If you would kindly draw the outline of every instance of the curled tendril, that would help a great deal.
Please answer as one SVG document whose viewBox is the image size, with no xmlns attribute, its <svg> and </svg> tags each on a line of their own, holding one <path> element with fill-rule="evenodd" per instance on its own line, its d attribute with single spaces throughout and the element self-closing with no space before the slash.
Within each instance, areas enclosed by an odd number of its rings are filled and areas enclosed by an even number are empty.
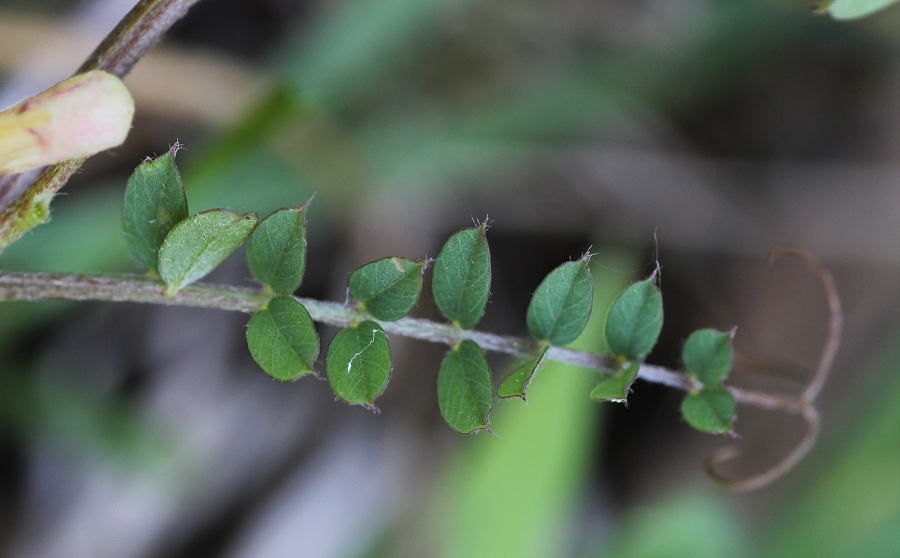
<svg viewBox="0 0 900 558">
<path fill-rule="evenodd" d="M 743 453 L 737 447 L 729 446 L 716 451 L 707 459 L 706 466 L 707 473 L 714 479 L 733 491 L 742 492 L 754 491 L 767 486 L 787 473 L 809 453 L 814 446 L 820 430 L 819 414 L 814 405 L 814 401 L 820 392 L 833 366 L 835 356 L 840 344 L 843 324 L 843 316 L 840 299 L 832 276 L 818 261 L 807 253 L 791 249 L 784 249 L 773 253 L 772 262 L 782 255 L 791 255 L 800 258 L 816 275 L 823 286 L 830 313 L 828 334 L 814 374 L 800 395 L 795 398 L 778 397 L 769 402 L 763 401 L 755 401 L 755 395 L 736 388 L 730 388 L 736 400 L 755 404 L 764 407 L 800 415 L 806 423 L 806 432 L 794 448 L 775 465 L 764 471 L 753 476 L 741 479 L 731 479 L 716 471 L 721 464 L 734 459 Z"/>
</svg>

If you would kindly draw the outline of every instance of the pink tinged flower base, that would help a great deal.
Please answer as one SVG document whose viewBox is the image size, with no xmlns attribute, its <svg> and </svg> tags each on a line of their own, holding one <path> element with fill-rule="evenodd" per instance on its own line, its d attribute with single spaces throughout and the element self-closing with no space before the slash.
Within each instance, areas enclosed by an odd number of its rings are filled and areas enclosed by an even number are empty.
<svg viewBox="0 0 900 558">
<path fill-rule="evenodd" d="M 130 93 L 120 79 L 103 71 L 91 71 L 73 77 L 0 113 L 0 174 L 13 174 L 71 159 L 85 157 L 121 144 L 129 132 L 134 112 L 134 103 Z"/>
</svg>

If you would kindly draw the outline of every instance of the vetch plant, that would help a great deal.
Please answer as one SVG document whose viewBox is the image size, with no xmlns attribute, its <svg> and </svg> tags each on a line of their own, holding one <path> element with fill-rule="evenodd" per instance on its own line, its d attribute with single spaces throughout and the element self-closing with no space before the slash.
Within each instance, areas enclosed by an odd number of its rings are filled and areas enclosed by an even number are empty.
<svg viewBox="0 0 900 558">
<path fill-rule="evenodd" d="M 128 181 L 121 219 L 131 253 L 147 270 L 147 274 L 92 276 L 56 274 L 0 273 L 0 300 L 65 299 L 127 301 L 237 310 L 252 314 L 247 329 L 247 344 L 252 357 L 264 372 L 278 381 L 293 381 L 308 375 L 319 376 L 320 341 L 314 321 L 342 327 L 326 351 L 324 370 L 333 393 L 342 401 L 377 411 L 376 400 L 389 386 L 392 369 L 390 338 L 399 335 L 449 345 L 437 378 L 438 407 L 448 426 L 461 434 L 490 430 L 490 415 L 498 399 L 527 398 L 528 387 L 546 360 L 574 363 L 598 371 L 598 382 L 588 396 L 598 401 L 626 402 L 635 379 L 661 383 L 687 391 L 680 410 L 685 421 L 699 431 L 732 435 L 736 403 L 799 414 L 807 420 L 810 433 L 784 463 L 758 477 L 739 481 L 720 480 L 737 489 L 754 489 L 774 480 L 808 451 L 818 431 L 818 417 L 812 404 L 829 370 L 840 335 L 840 306 L 830 275 L 807 257 L 825 286 L 832 313 L 832 331 L 813 383 L 799 398 L 747 391 L 724 385 L 732 368 L 734 329 L 724 332 L 704 328 L 691 334 L 683 348 L 684 373 L 646 364 L 663 326 L 663 299 L 654 274 L 623 289 L 604 318 L 607 354 L 588 354 L 564 348 L 581 334 L 591 317 L 593 285 L 589 252 L 552 270 L 535 289 L 524 320 L 532 339 L 500 336 L 474 330 L 485 311 L 491 279 L 488 221 L 457 231 L 447 240 L 433 264 L 432 289 L 437 306 L 449 324 L 406 317 L 417 303 L 429 261 L 394 257 L 377 259 L 351 272 L 348 283 L 349 301 L 340 304 L 293 297 L 307 265 L 305 215 L 309 204 L 278 210 L 259 222 L 256 216 L 215 209 L 189 214 L 185 191 L 175 163 L 177 144 L 162 156 L 141 163 Z M 197 282 L 246 241 L 248 267 L 261 286 L 253 290 Z M 484 351 L 504 352 L 522 361 L 495 389 L 492 375 Z M 731 449 L 713 456 L 713 466 L 734 455 Z"/>
<path fill-rule="evenodd" d="M 325 351 L 324 371 L 333 394 L 346 403 L 377 411 L 376 399 L 391 386 L 391 337 L 402 336 L 448 346 L 436 382 L 439 409 L 448 426 L 461 434 L 490 431 L 490 416 L 500 399 L 526 399 L 529 387 L 546 361 L 567 362 L 597 371 L 597 383 L 587 396 L 598 401 L 626 402 L 636 379 L 663 384 L 687 392 L 680 408 L 685 421 L 699 431 L 733 435 L 736 408 L 744 404 L 801 416 L 807 424 L 807 434 L 779 464 L 751 478 L 736 480 L 723 478 L 715 468 L 738 453 L 731 447 L 715 453 L 707 464 L 710 474 L 734 490 L 754 490 L 779 478 L 810 451 L 818 434 L 819 420 L 814 403 L 830 371 L 841 335 L 842 313 L 832 276 L 808 256 L 797 252 L 817 274 L 824 287 L 830 311 L 829 335 L 813 378 L 799 396 L 748 391 L 726 384 L 733 364 L 735 330 L 700 329 L 689 336 L 683 350 L 684 371 L 670 370 L 646 363 L 665 322 L 657 272 L 623 289 L 605 316 L 591 316 L 594 283 L 589 253 L 555 268 L 536 287 L 523 320 L 531 338 L 501 336 L 475 329 L 485 312 L 492 280 L 487 220 L 452 234 L 433 262 L 397 256 L 376 259 L 349 274 L 347 303 L 335 303 L 295 297 L 307 266 L 305 217 L 309 204 L 277 210 L 264 218 L 215 208 L 192 214 L 175 161 L 177 143 L 164 155 L 141 163 L 126 184 L 122 218 L 123 231 L 132 255 L 146 270 L 145 274 L 96 275 L 0 272 L 0 300 L 54 299 L 138 302 L 240 311 L 250 315 L 246 337 L 249 352 L 262 371 L 284 383 L 320 373 L 322 348 L 314 322 L 342 327 Z M 195 0 L 145 0 L 139 3 L 83 66 L 76 77 L 0 116 L 0 146 L 19 145 L 22 129 L 60 122 L 63 139 L 82 137 L 92 124 L 70 124 L 76 105 L 62 105 L 58 112 L 46 108 L 72 84 L 91 92 L 95 83 L 118 91 L 98 106 L 127 131 L 132 116 L 118 80 Z M 78 139 L 79 150 L 54 149 L 26 157 L 11 149 L 0 153 L 0 173 L 72 158 L 51 168 L 0 213 L 0 250 L 46 219 L 50 201 L 88 154 L 121 142 L 122 129 L 101 120 L 103 142 L 88 147 Z M 243 288 L 199 282 L 244 243 L 249 271 L 259 283 L 259 288 Z M 592 354 L 565 348 L 583 332 L 590 319 L 603 320 L 607 354 Z M 430 264 L 433 299 L 447 324 L 409 317 L 419 298 Z M 497 386 L 484 353 L 497 351 L 517 358 L 519 363 Z"/>
</svg>

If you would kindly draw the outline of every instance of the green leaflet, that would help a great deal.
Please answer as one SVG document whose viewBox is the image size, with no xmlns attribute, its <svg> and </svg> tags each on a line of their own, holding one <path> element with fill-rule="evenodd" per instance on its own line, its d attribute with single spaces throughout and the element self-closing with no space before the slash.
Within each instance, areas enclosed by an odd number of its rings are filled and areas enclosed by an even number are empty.
<svg viewBox="0 0 900 558">
<path fill-rule="evenodd" d="M 254 277 L 274 293 L 290 295 L 300 286 L 305 271 L 306 259 L 306 238 L 305 215 L 308 202 L 299 208 L 281 209 L 272 213 L 260 222 L 249 238 L 247 248 L 247 259 L 250 270 Z"/>
<path fill-rule="evenodd" d="M 185 286 L 198 280 L 211 271 L 244 242 L 258 222 L 255 214 L 240 215 L 224 209 L 215 209 L 190 216 L 176 225 L 165 238 L 159 253 L 159 269 L 160 275 L 167 285 L 166 294 L 170 296 Z"/>
<path fill-rule="evenodd" d="M 815 9 L 821 13 L 827 13 L 837 20 L 845 20 L 861 18 L 881 10 L 897 2 L 899 0 L 825 0 L 815 4 Z"/>
<path fill-rule="evenodd" d="M 586 326 L 590 316 L 593 302 L 593 282 L 588 265 L 588 256 L 576 262 L 568 262 L 559 266 L 546 276 L 536 290 L 530 302 L 527 312 L 527 324 L 529 331 L 536 339 L 548 342 L 553 345 L 565 345 L 576 339 Z"/>
<path fill-rule="evenodd" d="M 319 338 L 314 325 L 305 307 L 293 298 L 286 296 L 276 296 L 268 304 L 266 308 L 254 314 L 249 323 L 247 331 L 247 343 L 252 357 L 267 374 L 280 381 L 291 381 L 308 374 L 315 374 L 313 365 L 320 351 Z"/>
<path fill-rule="evenodd" d="M 643 359 L 655 345 L 662 327 L 663 319 L 662 297 L 652 278 L 632 284 L 625 289 L 616 299 L 608 312 L 605 329 L 606 341 L 612 353 L 628 361 L 635 361 Z"/>
<path fill-rule="evenodd" d="M 734 353 L 732 345 L 733 331 L 729 333 L 707 328 L 695 331 L 688 337 L 682 352 L 682 358 L 687 372 L 706 386 L 713 386 L 725 380 L 731 370 Z"/>
<path fill-rule="evenodd" d="M 422 272 L 426 262 L 417 262 L 397 257 L 389 257 L 368 263 L 353 272 L 349 280 L 350 295 L 360 303 L 361 307 L 378 320 L 395 321 L 405 316 L 417 302 L 422 286 Z"/>
<path fill-rule="evenodd" d="M 731 425 L 733 421 L 735 405 L 732 395 L 722 386 L 707 387 L 687 395 L 683 400 L 681 406 L 681 413 L 685 420 L 694 428 L 700 431 L 714 433 L 726 433 L 731 431 Z"/>
<path fill-rule="evenodd" d="M 438 379 L 438 401 L 441 414 L 449 426 L 457 432 L 464 434 L 472 433 L 481 430 L 488 430 L 488 418 L 492 408 L 492 387 L 490 371 L 482 349 L 473 341 L 465 339 L 448 353 L 442 363 Z"/>
<path fill-rule="evenodd" d="M 177 144 L 165 154 L 155 159 L 142 162 L 131 175 L 127 183 L 122 212 L 122 224 L 125 237 L 130 251 L 151 273 L 158 273 L 158 256 L 160 248 L 166 236 L 175 225 L 188 217 L 188 205 L 181 178 L 174 161 Z"/>
<path fill-rule="evenodd" d="M 498 397 L 502 399 L 517 397 L 527 402 L 526 393 L 533 378 L 543 362 L 549 348 L 545 346 L 537 357 L 531 358 L 523 362 L 516 367 L 511 374 L 505 378 L 498 388 L 497 393 Z"/>
<path fill-rule="evenodd" d="M 621 369 L 616 373 L 601 380 L 590 393 L 590 397 L 596 401 L 606 401 L 626 403 L 630 387 L 639 372 L 640 366 L 640 362 L 635 362 Z"/>
<path fill-rule="evenodd" d="M 329 383 L 336 395 L 346 403 L 363 405 L 375 411 L 374 400 L 385 390 L 391 375 L 391 356 L 387 335 L 377 323 L 367 320 L 355 325 L 345 328 L 338 333 L 332 341 L 326 357 L 326 370 Z"/>
<path fill-rule="evenodd" d="M 485 233 L 486 222 L 478 227 L 463 229 L 453 234 L 446 242 L 436 260 L 433 275 L 433 295 L 438 308 L 447 319 L 465 329 L 470 329 L 476 325 L 484 313 L 489 293 L 491 277 L 490 255 Z"/>
</svg>

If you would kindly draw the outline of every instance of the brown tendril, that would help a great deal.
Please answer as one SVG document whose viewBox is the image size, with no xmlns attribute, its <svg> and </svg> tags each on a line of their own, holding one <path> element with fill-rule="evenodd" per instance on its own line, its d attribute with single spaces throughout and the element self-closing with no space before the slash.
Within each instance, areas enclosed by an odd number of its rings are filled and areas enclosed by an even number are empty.
<svg viewBox="0 0 900 558">
<path fill-rule="evenodd" d="M 741 450 L 734 446 L 724 447 L 713 453 L 706 461 L 706 470 L 711 477 L 733 491 L 740 492 L 754 491 L 767 486 L 787 473 L 809 453 L 815 445 L 820 429 L 820 418 L 814 403 L 830 373 L 841 339 L 843 324 L 843 316 L 840 299 L 832 276 L 815 258 L 804 252 L 793 249 L 783 249 L 773 253 L 772 262 L 782 255 L 790 255 L 800 258 L 816 275 L 823 286 L 830 313 L 828 334 L 814 374 L 807 385 L 797 398 L 782 398 L 768 408 L 801 415 L 806 424 L 806 432 L 794 448 L 776 464 L 760 473 L 746 478 L 732 480 L 717 471 L 720 465 L 741 455 Z M 743 398 L 744 392 L 737 388 L 730 388 L 738 401 Z"/>
</svg>

